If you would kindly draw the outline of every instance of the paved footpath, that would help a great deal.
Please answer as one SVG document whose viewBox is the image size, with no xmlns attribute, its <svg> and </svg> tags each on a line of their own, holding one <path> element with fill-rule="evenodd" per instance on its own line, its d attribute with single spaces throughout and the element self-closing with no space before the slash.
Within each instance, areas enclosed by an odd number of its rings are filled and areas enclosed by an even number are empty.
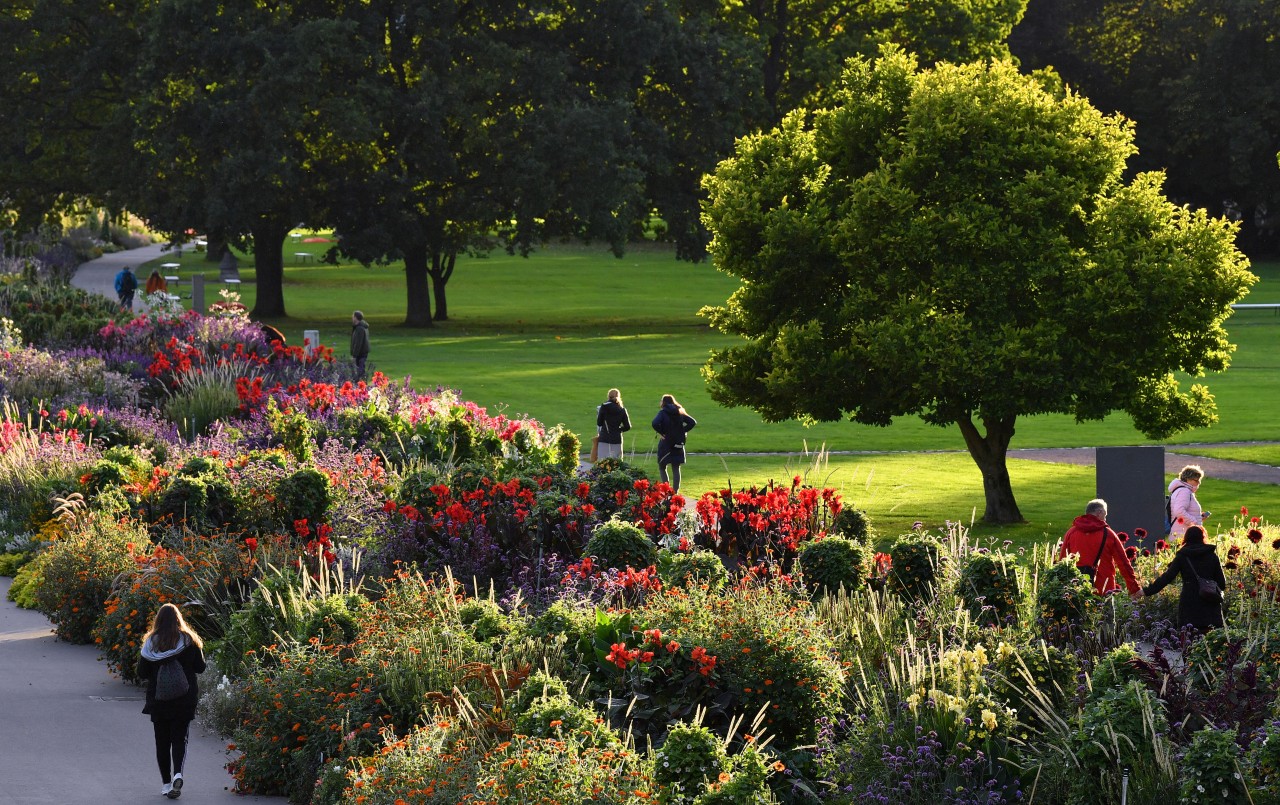
<svg viewBox="0 0 1280 805">
<path fill-rule="evenodd" d="M 151 723 L 141 714 L 143 691 L 111 676 L 93 646 L 78 646 L 55 640 L 50 622 L 41 614 L 19 608 L 5 598 L 13 579 L 0 578 L 0 805 L 115 805 L 170 802 L 160 795 L 161 780 L 156 765 Z M 225 769 L 225 742 L 192 722 L 181 802 L 190 805 L 241 802 L 285 803 L 282 797 L 239 797 L 229 791 L 233 781 Z"/>
</svg>

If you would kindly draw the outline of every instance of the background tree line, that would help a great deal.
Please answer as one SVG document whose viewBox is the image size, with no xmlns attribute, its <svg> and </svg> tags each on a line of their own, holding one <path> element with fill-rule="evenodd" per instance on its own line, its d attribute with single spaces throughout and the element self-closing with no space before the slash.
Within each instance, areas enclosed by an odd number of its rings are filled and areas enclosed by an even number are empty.
<svg viewBox="0 0 1280 805">
<path fill-rule="evenodd" d="M 271 4 L 234 0 L 124 0 L 106 6 L 87 0 L 6 0 L 0 36 L 0 201 L 26 229 L 80 199 L 139 214 L 160 231 L 201 230 L 217 242 L 244 240 L 252 247 L 258 283 L 256 316 L 284 316 L 283 243 L 298 222 L 340 231 L 342 256 L 368 263 L 405 262 L 408 325 L 425 326 L 448 317 L 446 289 L 459 253 L 500 248 L 526 251 L 547 238 L 599 238 L 620 252 L 655 210 L 682 259 L 703 260 L 709 237 L 699 218 L 703 177 L 732 152 L 736 138 L 777 125 L 793 108 L 822 108 L 834 94 L 844 61 L 892 42 L 915 54 L 924 65 L 1016 56 L 1025 71 L 1050 66 L 1103 109 L 1136 119 L 1139 151 L 1133 170 L 1167 169 L 1170 196 L 1242 220 L 1242 245 L 1256 253 L 1276 248 L 1280 91 L 1273 79 L 1280 66 L 1280 9 L 1246 0 L 1200 0 L 1153 4 L 1135 0 L 765 0 L 729 3 L 692 0 L 556 0 L 535 4 L 514 0 L 300 0 Z"/>
</svg>

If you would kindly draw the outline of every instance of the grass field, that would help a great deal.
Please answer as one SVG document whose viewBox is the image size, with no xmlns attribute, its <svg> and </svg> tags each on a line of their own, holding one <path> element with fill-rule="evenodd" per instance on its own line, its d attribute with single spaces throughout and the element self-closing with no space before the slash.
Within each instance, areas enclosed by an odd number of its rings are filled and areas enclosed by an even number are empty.
<svg viewBox="0 0 1280 805">
<path fill-rule="evenodd" d="M 710 400 L 699 372 L 710 350 L 732 344 L 732 339 L 710 330 L 696 314 L 701 306 L 723 304 L 737 282 L 709 266 L 676 262 L 667 249 L 640 247 L 618 260 L 595 248 L 559 246 L 525 257 L 462 258 L 448 288 L 451 320 L 426 331 L 401 328 L 405 303 L 403 270 L 397 266 L 297 265 L 292 252 L 306 247 L 285 244 L 287 320 L 275 322 L 295 344 L 304 329 L 319 329 L 323 341 L 345 356 L 351 310 L 360 308 L 371 322 L 372 365 L 393 377 L 409 375 L 419 387 L 449 386 L 490 409 L 534 416 L 547 424 L 564 423 L 580 434 L 592 433 L 596 408 L 612 385 L 620 388 L 634 422 L 634 446 L 642 455 L 653 448 L 649 424 L 662 393 L 673 393 L 699 422 L 688 443 L 693 452 L 799 452 L 806 447 L 845 451 L 915 451 L 962 450 L 958 429 L 931 427 L 910 416 L 885 429 L 844 423 L 762 423 L 754 411 L 721 407 Z M 968 520 L 983 501 L 980 476 L 966 453 L 837 458 L 831 461 L 832 478 L 878 521 L 897 529 L 916 521 Z M 1167 443 L 1277 439 L 1273 406 L 1261 402 L 1280 397 L 1280 318 L 1270 311 L 1245 311 L 1234 315 L 1228 329 L 1239 347 L 1229 371 L 1206 379 L 1218 401 L 1220 421 L 1215 427 L 1186 432 Z M 1059 534 L 1093 493 L 1093 469 L 1011 460 L 1015 493 L 1029 524 L 989 532 L 1021 542 Z M 1104 446 L 1146 443 L 1123 414 L 1081 425 L 1065 415 L 1021 418 L 1012 447 Z M 1205 506 L 1222 511 L 1243 505 L 1280 504 L 1280 489 L 1216 483 Z M 789 475 L 783 457 L 726 457 L 728 477 L 756 482 Z M 727 472 L 720 462 L 697 457 L 687 468 L 686 493 L 723 486 Z M 1254 266 L 1261 279 L 1247 301 L 1280 303 L 1280 263 Z M 183 276 L 200 269 L 211 282 L 217 270 L 198 255 L 183 255 Z M 242 259 L 243 301 L 253 307 L 252 261 Z M 1218 457 L 1234 457 L 1234 447 Z"/>
<path fill-rule="evenodd" d="M 1229 447 L 1215 448 L 1178 448 L 1178 452 L 1206 457 L 1241 461 L 1272 466 L 1280 466 L 1280 446 L 1264 446 L 1234 445 Z"/>
</svg>

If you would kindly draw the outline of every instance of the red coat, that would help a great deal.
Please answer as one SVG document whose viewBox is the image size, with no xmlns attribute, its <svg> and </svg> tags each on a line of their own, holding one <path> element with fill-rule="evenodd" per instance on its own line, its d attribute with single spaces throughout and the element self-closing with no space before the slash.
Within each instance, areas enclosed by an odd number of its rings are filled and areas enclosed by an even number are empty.
<svg viewBox="0 0 1280 805">
<path fill-rule="evenodd" d="M 1086 514 L 1076 518 L 1062 540 L 1058 556 L 1060 560 L 1071 554 L 1078 554 L 1077 567 L 1089 567 L 1098 555 L 1099 547 L 1103 547 L 1094 580 L 1095 591 L 1100 595 L 1119 588 L 1114 579 L 1117 567 L 1124 578 L 1129 593 L 1136 593 L 1140 588 L 1131 564 L 1117 535 L 1104 521 L 1092 515 Z"/>
</svg>

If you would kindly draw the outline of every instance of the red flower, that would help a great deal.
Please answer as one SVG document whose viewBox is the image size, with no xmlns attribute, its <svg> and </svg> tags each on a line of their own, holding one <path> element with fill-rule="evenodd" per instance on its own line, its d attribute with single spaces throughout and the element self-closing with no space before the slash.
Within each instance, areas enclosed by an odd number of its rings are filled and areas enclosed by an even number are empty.
<svg viewBox="0 0 1280 805">
<path fill-rule="evenodd" d="M 1280 539 L 1277 539 L 1272 542 L 1272 547 L 1276 550 L 1280 550 Z"/>
<path fill-rule="evenodd" d="M 1233 545 L 1229 549 L 1227 555 L 1229 559 L 1234 559 L 1240 554 L 1241 550 L 1239 546 Z"/>
<path fill-rule="evenodd" d="M 1137 558 L 1138 554 L 1138 549 L 1134 546 L 1128 546 L 1124 549 L 1128 558 L 1131 562 Z"/>
<path fill-rule="evenodd" d="M 1145 528 L 1138 527 L 1134 529 L 1133 536 L 1138 539 L 1141 540 L 1146 538 L 1148 533 Z"/>
<path fill-rule="evenodd" d="M 1241 515 L 1244 516 L 1248 516 L 1248 511 L 1247 507 L 1243 506 L 1242 506 L 1240 510 Z"/>
<path fill-rule="evenodd" d="M 1161 539 L 1156 541 L 1156 551 L 1161 552 L 1169 548 L 1169 544 L 1165 540 Z"/>
<path fill-rule="evenodd" d="M 1247 533 L 1247 537 L 1252 543 L 1256 544 L 1260 543 L 1263 538 L 1263 535 L 1261 531 L 1257 529 L 1250 529 Z"/>
<path fill-rule="evenodd" d="M 253 537 L 249 537 L 244 540 L 246 546 L 251 553 L 256 552 L 258 545 L 258 540 Z"/>
</svg>

